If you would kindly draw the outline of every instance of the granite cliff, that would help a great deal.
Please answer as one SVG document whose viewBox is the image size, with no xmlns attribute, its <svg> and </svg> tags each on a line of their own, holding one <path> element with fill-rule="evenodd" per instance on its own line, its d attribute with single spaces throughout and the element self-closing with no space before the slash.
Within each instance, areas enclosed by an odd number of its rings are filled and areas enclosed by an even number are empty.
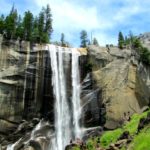
<svg viewBox="0 0 150 150">
<path fill-rule="evenodd" d="M 141 113 L 149 107 L 150 103 L 150 67 L 139 61 L 139 56 L 134 49 L 125 49 L 121 50 L 116 47 L 100 47 L 92 45 L 86 49 L 78 49 L 81 54 L 80 59 L 80 74 L 82 90 L 81 95 L 82 109 L 81 122 L 86 127 L 103 126 L 108 129 L 114 129 L 120 126 L 134 113 Z M 49 53 L 45 45 L 36 44 L 31 46 L 28 42 L 10 41 L 4 41 L 1 36 L 0 43 L 0 142 L 5 150 L 7 144 L 11 144 L 18 140 L 22 137 L 22 133 L 28 137 L 32 130 L 39 122 L 41 118 L 50 121 L 49 125 L 45 124 L 41 130 L 42 134 L 43 136 L 47 131 L 53 133 L 54 111 L 53 112 L 54 104 L 54 98 L 53 96 L 51 78 L 52 74 L 50 62 Z M 64 57 L 64 61 L 71 62 L 71 57 Z M 68 78 L 67 83 L 70 87 L 70 78 Z M 67 90 L 68 94 L 70 93 L 69 87 Z M 42 140 L 37 139 L 39 144 Z M 22 146 L 23 144 L 18 144 Z M 23 143 L 23 141 L 19 142 Z"/>
</svg>

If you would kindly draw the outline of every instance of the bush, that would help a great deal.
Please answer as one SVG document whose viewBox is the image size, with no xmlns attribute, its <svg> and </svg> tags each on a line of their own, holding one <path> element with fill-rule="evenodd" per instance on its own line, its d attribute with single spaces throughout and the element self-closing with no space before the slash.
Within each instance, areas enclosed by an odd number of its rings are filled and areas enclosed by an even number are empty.
<svg viewBox="0 0 150 150">
<path fill-rule="evenodd" d="M 147 48 L 143 47 L 142 47 L 138 50 L 140 50 L 140 57 L 142 62 L 148 65 L 150 65 L 150 52 Z"/>
</svg>

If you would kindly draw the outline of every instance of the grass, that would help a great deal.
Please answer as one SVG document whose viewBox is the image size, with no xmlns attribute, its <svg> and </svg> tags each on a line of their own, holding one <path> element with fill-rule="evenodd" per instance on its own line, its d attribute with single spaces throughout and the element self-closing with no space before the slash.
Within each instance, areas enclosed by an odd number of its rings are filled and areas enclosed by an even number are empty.
<svg viewBox="0 0 150 150">
<path fill-rule="evenodd" d="M 150 126 L 147 127 L 149 128 L 146 127 L 142 130 L 141 131 L 138 135 L 135 136 L 133 141 L 132 142 L 129 146 L 129 150 L 150 150 Z"/>
<path fill-rule="evenodd" d="M 108 131 L 103 134 L 100 141 L 102 147 L 106 148 L 107 147 L 112 143 L 116 142 L 118 138 L 119 138 L 123 131 L 121 130 L 123 129 L 117 129 L 113 131 Z"/>
<path fill-rule="evenodd" d="M 130 135 L 134 135 L 135 134 L 137 130 L 138 124 L 141 118 L 145 118 L 147 115 L 148 111 L 146 112 L 145 112 L 141 114 L 135 114 L 131 117 L 131 121 L 127 123 L 127 124 L 123 126 L 123 130 L 125 131 L 129 131 L 130 133 Z"/>
<path fill-rule="evenodd" d="M 100 147 L 104 148 L 108 148 L 109 147 L 111 143 L 115 143 L 122 134 L 123 132 L 128 131 L 129 131 L 130 135 L 133 137 L 133 141 L 127 146 L 129 147 L 128 150 L 150 150 L 150 124 L 146 126 L 143 130 L 140 131 L 140 133 L 136 134 L 137 132 L 138 125 L 141 118 L 145 118 L 146 117 L 148 112 L 150 112 L 150 110 L 141 114 L 134 114 L 131 118 L 130 122 L 127 123 L 121 128 L 116 129 L 112 131 L 107 131 L 100 137 L 90 138 L 87 142 L 86 146 L 87 148 L 87 150 L 95 150 L 97 144 L 98 138 L 100 138 Z M 124 147 L 122 147 L 121 150 L 126 150 L 126 148 Z M 72 149 L 75 150 L 79 150 L 79 148 L 75 148 L 77 149 Z"/>
<path fill-rule="evenodd" d="M 136 134 L 138 125 L 140 119 L 146 117 L 146 116 L 149 111 L 145 112 L 141 114 L 135 114 L 131 117 L 131 121 L 129 122 L 121 128 L 111 131 L 107 131 L 102 135 L 101 140 L 101 147 L 105 148 L 110 147 L 108 146 L 112 143 L 115 143 L 124 131 L 129 131 L 130 135 L 134 136 Z M 146 150 L 148 149 L 144 149 L 142 150 Z"/>
</svg>

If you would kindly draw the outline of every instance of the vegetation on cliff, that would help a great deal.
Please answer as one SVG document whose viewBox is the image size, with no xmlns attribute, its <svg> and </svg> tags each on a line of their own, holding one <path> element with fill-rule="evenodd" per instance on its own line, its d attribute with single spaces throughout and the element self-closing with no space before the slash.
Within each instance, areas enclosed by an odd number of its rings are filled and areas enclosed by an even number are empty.
<svg viewBox="0 0 150 150">
<path fill-rule="evenodd" d="M 8 40 L 13 39 L 17 39 L 24 40 L 36 43 L 49 43 L 53 29 L 52 31 L 52 17 L 51 10 L 49 5 L 45 6 L 47 7 L 43 7 L 38 16 L 35 16 L 31 13 L 33 12 L 27 11 L 25 12 L 23 18 L 20 14 L 19 16 L 17 9 L 13 6 L 10 12 L 7 16 L 1 15 L 0 18 L 0 34 L 3 34 L 4 38 Z"/>
<path fill-rule="evenodd" d="M 145 64 L 150 65 L 150 50 L 147 48 L 143 46 L 139 38 L 135 36 L 130 32 L 129 37 L 125 37 L 124 39 L 124 37 L 122 33 L 123 32 L 119 32 L 118 39 L 118 47 L 121 49 L 128 47 L 127 48 L 135 49 L 139 55 L 140 56 L 140 60 Z"/>
<path fill-rule="evenodd" d="M 89 139 L 84 147 L 84 149 L 89 150 L 112 150 L 116 148 L 117 149 L 124 150 L 128 149 L 129 150 L 148 150 L 150 149 L 150 145 L 149 141 L 150 137 L 150 111 L 148 111 L 138 115 L 140 114 L 135 114 L 132 116 L 130 121 L 128 122 L 122 127 L 115 130 L 109 131 L 105 131 L 102 135 L 102 136 L 97 137 L 99 136 L 89 138 Z M 82 150 L 82 146 L 79 146 L 71 148 L 74 150 Z"/>
</svg>

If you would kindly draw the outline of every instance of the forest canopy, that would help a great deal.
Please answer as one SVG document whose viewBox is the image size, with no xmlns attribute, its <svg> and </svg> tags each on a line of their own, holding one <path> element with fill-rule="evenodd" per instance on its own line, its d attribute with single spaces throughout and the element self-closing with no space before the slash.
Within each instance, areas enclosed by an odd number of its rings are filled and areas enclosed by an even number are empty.
<svg viewBox="0 0 150 150">
<path fill-rule="evenodd" d="M 2 14 L 0 17 L 0 34 L 4 34 L 3 35 L 4 38 L 9 40 L 12 39 L 16 39 L 29 41 L 35 43 L 49 43 L 51 38 L 52 30 L 53 32 L 52 25 L 52 16 L 50 7 L 48 4 L 46 7 L 42 7 L 41 11 L 39 12 L 38 16 L 34 16 L 31 11 L 26 11 L 24 14 L 24 16 L 19 15 L 17 10 L 13 5 L 11 9 L 9 14 L 6 16 Z"/>
</svg>

